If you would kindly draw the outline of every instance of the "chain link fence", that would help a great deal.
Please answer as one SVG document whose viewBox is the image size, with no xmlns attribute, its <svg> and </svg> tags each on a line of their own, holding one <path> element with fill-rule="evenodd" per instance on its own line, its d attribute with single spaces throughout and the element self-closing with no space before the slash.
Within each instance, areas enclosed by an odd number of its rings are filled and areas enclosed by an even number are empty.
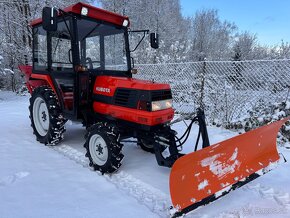
<svg viewBox="0 0 290 218">
<path fill-rule="evenodd" d="M 144 79 L 158 82 L 169 83 L 171 86 L 173 95 L 174 107 L 177 113 L 184 114 L 195 112 L 196 108 L 200 107 L 204 108 L 209 121 L 224 124 L 240 119 L 247 115 L 247 111 L 257 107 L 268 107 L 272 103 L 284 101 L 288 98 L 290 81 L 290 60 L 285 60 L 235 61 L 207 61 L 201 62 L 179 63 L 149 64 L 141 64 L 137 65 L 138 73 L 135 77 L 140 79 Z"/>
</svg>

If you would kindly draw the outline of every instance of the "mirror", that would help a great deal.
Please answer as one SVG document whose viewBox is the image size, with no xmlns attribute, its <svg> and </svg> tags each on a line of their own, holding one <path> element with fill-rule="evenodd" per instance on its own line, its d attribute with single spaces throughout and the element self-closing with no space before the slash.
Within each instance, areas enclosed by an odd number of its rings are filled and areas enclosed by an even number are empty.
<svg viewBox="0 0 290 218">
<path fill-rule="evenodd" d="M 55 8 L 48 7 L 44 7 L 42 13 L 42 21 L 43 29 L 49 32 L 52 32 L 57 30 L 57 20 L 56 20 L 58 12 L 57 11 Z"/>
<path fill-rule="evenodd" d="M 157 49 L 159 48 L 159 35 L 156 33 L 150 33 L 150 44 L 152 48 Z"/>
</svg>

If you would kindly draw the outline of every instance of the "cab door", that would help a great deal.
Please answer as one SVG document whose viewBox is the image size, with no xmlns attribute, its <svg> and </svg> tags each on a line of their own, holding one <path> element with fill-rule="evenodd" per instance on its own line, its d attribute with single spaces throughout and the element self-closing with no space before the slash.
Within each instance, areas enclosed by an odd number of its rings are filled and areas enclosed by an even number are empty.
<svg viewBox="0 0 290 218">
<path fill-rule="evenodd" d="M 77 94 L 76 85 L 76 74 L 74 69 L 73 58 L 73 51 L 76 50 L 73 46 L 73 39 L 72 30 L 73 26 L 71 22 L 71 18 L 64 19 L 59 19 L 57 27 L 57 31 L 48 33 L 48 58 L 49 62 L 48 65 L 48 69 L 56 87 L 57 93 L 60 98 L 60 102 L 62 106 L 65 116 L 71 119 L 75 119 L 77 113 L 76 92 Z"/>
</svg>

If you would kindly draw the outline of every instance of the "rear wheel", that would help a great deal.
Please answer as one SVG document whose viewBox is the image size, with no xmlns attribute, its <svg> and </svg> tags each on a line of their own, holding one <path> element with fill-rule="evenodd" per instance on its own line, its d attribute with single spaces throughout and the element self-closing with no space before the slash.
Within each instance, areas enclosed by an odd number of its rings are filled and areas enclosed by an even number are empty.
<svg viewBox="0 0 290 218">
<path fill-rule="evenodd" d="M 137 142 L 137 145 L 139 145 L 141 149 L 145 151 L 150 153 L 154 153 L 154 151 L 153 142 L 149 140 L 139 138 Z"/>
<path fill-rule="evenodd" d="M 116 128 L 113 126 L 106 125 L 102 123 L 98 123 L 88 128 L 88 132 L 86 137 L 86 141 L 84 145 L 86 149 L 86 157 L 88 157 L 90 161 L 90 166 L 95 170 L 99 171 L 104 174 L 105 173 L 112 173 L 118 170 L 121 165 L 121 162 L 124 156 L 121 151 L 122 149 L 122 145 L 119 141 L 119 134 Z"/>
<path fill-rule="evenodd" d="M 63 116 L 59 105 L 58 100 L 54 92 L 49 87 L 43 86 L 37 88 L 34 90 L 30 99 L 30 104 L 29 109 L 30 113 L 31 125 L 33 129 L 33 132 L 36 136 L 36 140 L 46 145 L 54 145 L 60 142 L 63 138 L 63 134 L 65 131 L 64 123 L 65 125 L 65 120 Z"/>
</svg>

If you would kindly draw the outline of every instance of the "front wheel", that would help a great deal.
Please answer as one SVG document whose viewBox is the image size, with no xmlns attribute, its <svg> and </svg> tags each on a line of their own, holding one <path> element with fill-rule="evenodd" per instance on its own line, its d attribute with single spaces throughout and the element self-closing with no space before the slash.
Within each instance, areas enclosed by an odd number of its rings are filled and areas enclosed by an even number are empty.
<svg viewBox="0 0 290 218">
<path fill-rule="evenodd" d="M 86 149 L 86 155 L 89 159 L 91 167 L 95 170 L 99 171 L 104 174 L 107 173 L 112 173 L 116 171 L 120 168 L 122 159 L 125 156 L 121 153 L 122 145 L 118 140 L 119 136 L 118 132 L 115 127 L 107 126 L 102 123 L 99 124 L 96 124 L 88 128 L 88 132 L 84 146 Z"/>
</svg>

